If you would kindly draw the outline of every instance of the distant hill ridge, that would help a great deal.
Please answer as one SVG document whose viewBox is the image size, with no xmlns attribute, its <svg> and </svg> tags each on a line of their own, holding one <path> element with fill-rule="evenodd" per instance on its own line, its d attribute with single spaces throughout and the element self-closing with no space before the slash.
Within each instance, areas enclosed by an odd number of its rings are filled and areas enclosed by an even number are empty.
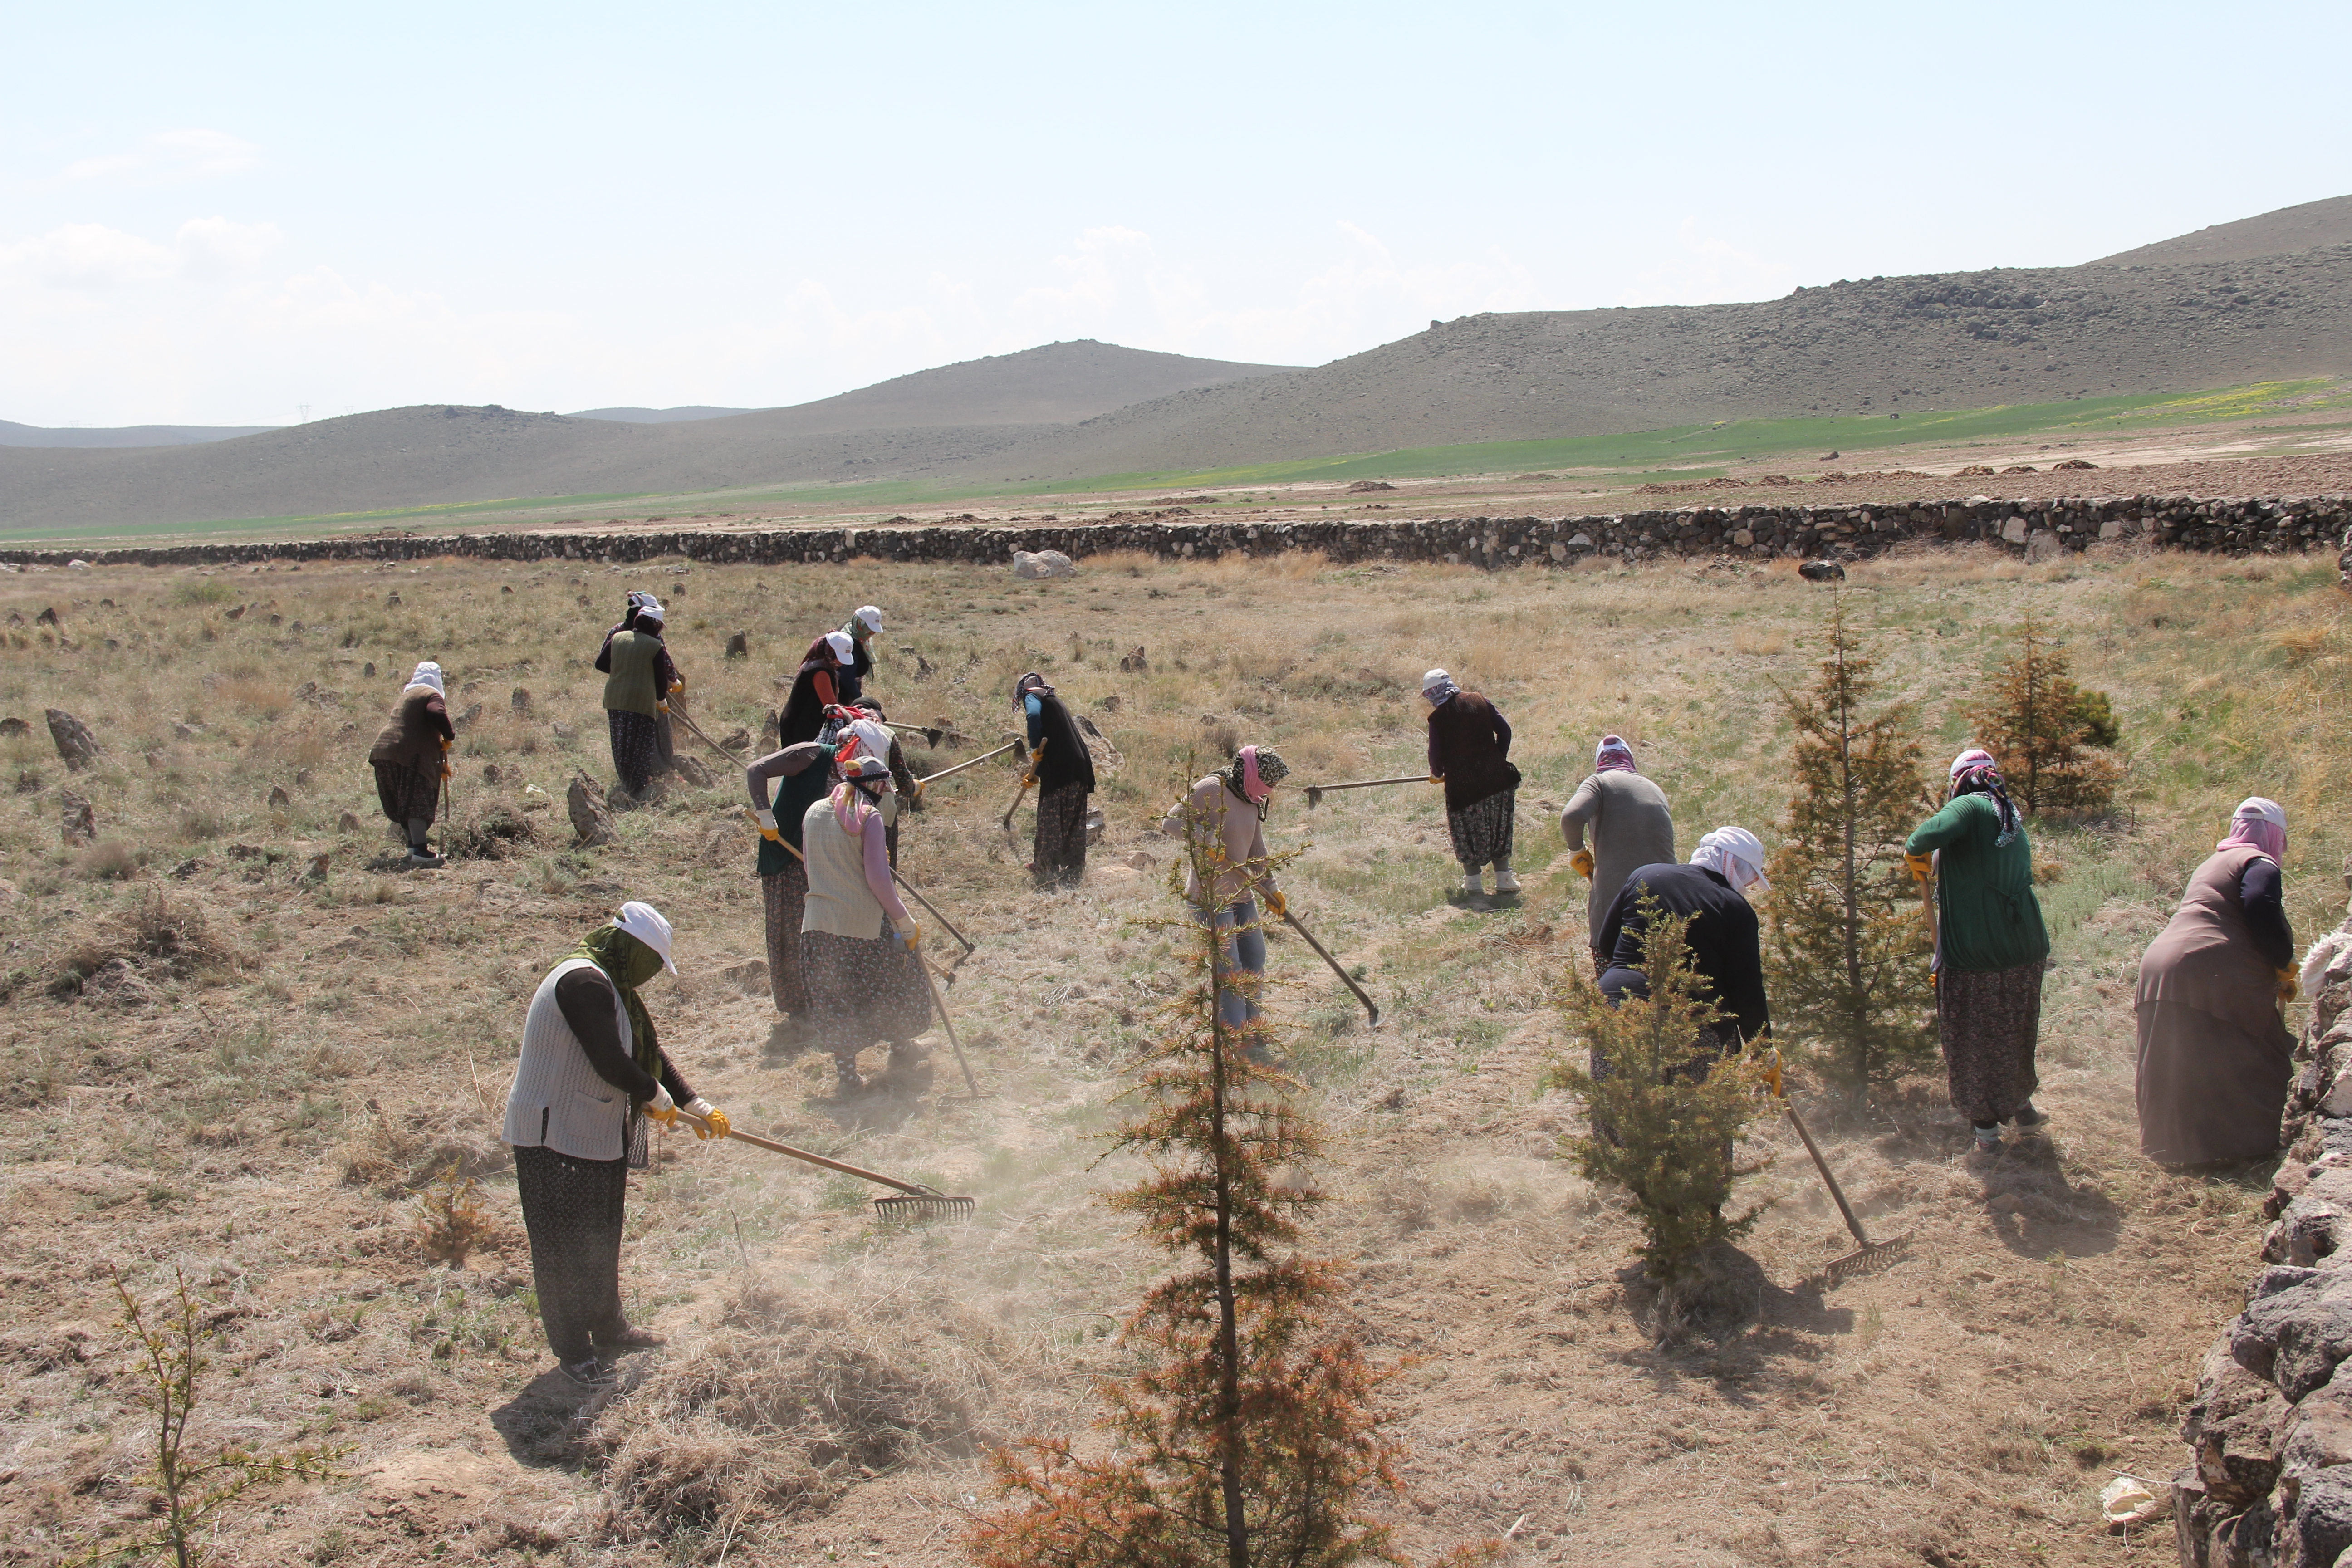
<svg viewBox="0 0 2352 1568">
<path fill-rule="evenodd" d="M 2270 380 L 2352 374 L 2352 243 L 2267 255 L 2193 261 L 2128 261 L 2162 246 L 2072 268 L 2004 269 L 1843 282 L 1758 303 L 1469 316 L 1312 370 L 1232 364 L 1080 341 L 924 371 L 810 405 L 654 425 L 435 405 L 348 416 L 200 447 L 126 451 L 0 447 L 0 528 L 147 526 L 539 497 L 712 490 L 773 483 L 895 478 L 1061 481 L 1117 473 L 1171 472 L 1443 445 L 1621 433 L 1727 419 L 1978 407 L 2113 393 L 2168 393 Z M 2326 238 L 2336 217 L 2298 207 L 2168 243 L 2232 246 Z"/>
</svg>

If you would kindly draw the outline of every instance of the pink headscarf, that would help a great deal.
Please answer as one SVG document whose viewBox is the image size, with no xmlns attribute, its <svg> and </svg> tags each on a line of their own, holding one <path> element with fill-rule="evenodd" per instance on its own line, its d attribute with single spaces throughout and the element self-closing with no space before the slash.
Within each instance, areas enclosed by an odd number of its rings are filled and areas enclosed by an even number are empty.
<svg viewBox="0 0 2352 1568">
<path fill-rule="evenodd" d="M 1629 745 L 1618 734 L 1611 733 L 1602 737 L 1596 750 L 1594 766 L 1595 773 L 1612 771 L 1638 772 L 1637 764 Z"/>
<path fill-rule="evenodd" d="M 2274 862 L 2283 861 L 2285 841 L 2285 815 L 2283 808 L 2267 797 L 2248 797 L 2234 811 L 2229 835 L 2216 845 L 2217 851 L 2242 845 L 2253 847 Z"/>
<path fill-rule="evenodd" d="M 1246 745 L 1241 749 L 1239 754 L 1242 763 L 1243 795 L 1250 804 L 1263 805 L 1270 796 L 1273 784 L 1261 779 L 1257 764 L 1258 748 L 1255 745 Z"/>
</svg>

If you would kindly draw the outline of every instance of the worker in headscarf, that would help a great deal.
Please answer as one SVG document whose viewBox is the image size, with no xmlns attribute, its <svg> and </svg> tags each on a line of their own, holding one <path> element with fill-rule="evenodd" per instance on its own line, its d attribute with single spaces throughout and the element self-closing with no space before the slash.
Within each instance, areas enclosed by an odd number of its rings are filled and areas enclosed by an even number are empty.
<svg viewBox="0 0 2352 1568">
<path fill-rule="evenodd" d="M 911 772 L 898 737 L 887 726 L 887 717 L 878 701 L 867 695 L 841 710 L 845 721 L 843 739 L 854 739 L 859 751 L 884 757 L 894 786 L 882 799 L 890 863 L 894 868 L 898 866 L 900 822 L 905 815 L 922 810 L 923 785 Z"/>
<path fill-rule="evenodd" d="M 781 748 L 816 739 L 824 723 L 826 710 L 839 705 L 839 679 L 854 656 L 854 644 L 847 633 L 835 631 L 814 640 L 800 665 L 786 702 L 778 717 L 778 742 Z"/>
<path fill-rule="evenodd" d="M 1494 865 L 1496 895 L 1516 895 L 1520 887 L 1511 868 L 1516 791 L 1521 773 L 1507 758 L 1513 736 L 1509 724 L 1486 697 L 1462 689 L 1444 668 L 1429 670 L 1422 679 L 1422 696 L 1429 704 L 1427 756 L 1431 780 L 1444 785 L 1448 827 L 1454 857 L 1464 871 L 1463 896 L 1482 900 L 1484 868 Z"/>
<path fill-rule="evenodd" d="M 444 862 L 428 847 L 428 833 L 434 821 L 444 781 L 451 775 L 447 754 L 454 741 L 454 728 L 446 708 L 445 678 L 438 663 L 429 660 L 417 663 L 387 721 L 375 739 L 369 754 L 383 815 L 406 835 L 408 864 L 413 868 L 436 868 Z"/>
<path fill-rule="evenodd" d="M 875 668 L 870 643 L 883 629 L 882 613 L 877 606 L 870 605 L 859 607 L 839 630 L 851 639 L 852 650 L 837 679 L 839 703 L 856 706 L 863 695 L 865 682 Z"/>
<path fill-rule="evenodd" d="M 1769 1033 L 1770 1023 L 1760 952 L 1760 923 L 1747 896 L 1750 889 L 1769 893 L 1764 848 L 1755 835 L 1744 828 L 1728 825 L 1702 837 L 1688 864 L 1655 863 L 1632 869 L 1604 916 L 1600 940 L 1612 956 L 1600 987 L 1612 1000 L 1649 994 L 1643 970 L 1643 945 L 1650 918 L 1643 900 L 1653 898 L 1659 913 L 1689 920 L 1685 940 L 1702 999 L 1719 1006 L 1727 1016 L 1706 1030 L 1706 1040 L 1717 1055 L 1728 1054 Z M 1598 1063 L 1593 1076 L 1606 1076 Z"/>
<path fill-rule="evenodd" d="M 880 799 L 892 788 L 886 763 L 864 751 L 851 751 L 840 760 L 841 781 L 806 809 L 801 832 L 809 880 L 801 934 L 801 972 L 809 997 L 810 1029 L 835 1059 L 838 1094 L 851 1096 L 869 1087 L 857 1068 L 858 1053 L 879 1039 L 889 1043 L 889 1058 L 879 1087 L 917 1093 L 929 1085 L 929 1055 L 916 1041 L 930 1021 L 931 995 L 919 957 L 919 931 L 891 878 Z"/>
<path fill-rule="evenodd" d="M 1560 826 L 1570 851 L 1570 866 L 1588 880 L 1588 936 L 1597 975 L 1606 971 L 1612 952 L 1601 943 L 1606 915 L 1630 872 L 1642 866 L 1676 861 L 1675 830 L 1668 802 L 1661 788 L 1639 772 L 1631 746 L 1617 733 L 1604 734 L 1596 749 L 1592 773 L 1583 781 L 1560 814 Z"/>
<path fill-rule="evenodd" d="M 831 781 L 834 750 L 829 741 L 814 739 L 769 752 L 746 765 L 746 782 L 761 837 L 756 856 L 772 1000 L 778 1015 L 777 1038 L 787 1038 L 805 1026 L 810 1003 L 801 970 L 801 935 L 808 883 L 802 855 L 802 822 L 810 804 L 822 798 Z"/>
<path fill-rule="evenodd" d="M 614 769 L 622 788 L 634 797 L 643 796 L 660 763 L 659 721 L 667 714 L 669 700 L 684 685 L 663 640 L 666 611 L 649 596 L 638 606 L 635 627 L 613 634 L 595 661 L 595 668 L 607 676 L 604 695 Z"/>
<path fill-rule="evenodd" d="M 538 1310 L 564 1375 L 582 1384 L 598 1382 L 613 1357 L 662 1342 L 625 1320 L 618 1279 L 628 1171 L 648 1166 L 646 1120 L 674 1127 L 683 1114 L 700 1139 L 727 1136 L 726 1115 L 694 1094 L 661 1047 L 638 990 L 666 969 L 675 974 L 672 927 L 651 905 L 631 900 L 547 973 L 533 994 L 524 1020 L 520 1060 L 509 1092 L 501 1137 L 513 1148 L 520 1205 L 530 1246 Z"/>
<path fill-rule="evenodd" d="M 1032 671 L 1020 677 L 1013 698 L 1024 717 L 1030 760 L 1027 780 L 1038 787 L 1031 869 L 1037 887 L 1076 886 L 1083 879 L 1086 863 L 1087 798 L 1097 785 L 1091 753 L 1073 716 L 1041 674 Z"/>
<path fill-rule="evenodd" d="M 1989 1152 L 2000 1148 L 2000 1122 L 2013 1120 L 2021 1131 L 2039 1127 L 2046 1119 L 2031 1102 L 2038 1084 L 2035 1059 L 2044 966 L 2051 946 L 2033 887 L 2031 843 L 1993 756 L 1979 747 L 1962 751 L 1948 767 L 1948 802 L 1909 837 L 1905 860 L 1916 879 L 1933 882 L 1937 910 L 1935 972 L 1939 1033 L 1952 1105 L 1972 1123 L 1977 1150 Z"/>
<path fill-rule="evenodd" d="M 1239 1031 L 1254 1058 L 1268 1059 L 1261 1025 L 1260 992 L 1267 957 L 1261 917 L 1281 919 L 1286 911 L 1286 900 L 1276 885 L 1263 826 L 1274 791 L 1287 775 L 1287 765 L 1273 748 L 1245 744 L 1222 771 L 1201 779 L 1163 816 L 1162 833 L 1186 841 L 1189 860 L 1185 894 L 1197 920 L 1213 929 L 1218 942 L 1213 971 L 1219 1020 L 1229 1029 Z"/>
<path fill-rule="evenodd" d="M 2242 802 L 2231 819 L 2228 834 L 2192 875 L 2177 914 L 2146 951 L 2138 971 L 2137 1097 L 2143 1154 L 2168 1164 L 2201 1164 L 2274 1156 L 2295 1043 L 2282 1016 L 2297 991 L 2294 935 L 2284 909 L 2281 866 L 2286 839 L 2286 814 L 2275 801 L 2259 795 Z"/>
</svg>

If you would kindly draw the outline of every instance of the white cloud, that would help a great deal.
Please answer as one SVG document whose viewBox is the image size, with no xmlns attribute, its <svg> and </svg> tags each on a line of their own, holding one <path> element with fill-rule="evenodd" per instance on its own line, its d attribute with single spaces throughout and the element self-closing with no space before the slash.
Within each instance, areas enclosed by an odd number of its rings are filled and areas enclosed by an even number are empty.
<svg viewBox="0 0 2352 1568">
<path fill-rule="evenodd" d="M 223 132 L 199 128 L 185 128 L 155 133 L 120 152 L 79 160 L 67 166 L 61 177 L 70 181 L 125 179 L 164 181 L 215 178 L 247 170 L 258 163 L 260 148 Z"/>
<path fill-rule="evenodd" d="M 1626 306 L 1706 304 L 1777 299 L 1788 293 L 1799 279 L 1790 265 L 1742 248 L 1718 237 L 1700 234 L 1695 218 L 1685 217 L 1676 229 L 1677 250 L 1641 271 L 1612 302 Z"/>
<path fill-rule="evenodd" d="M 219 279 L 249 270 L 283 238 L 276 224 L 243 224 L 217 216 L 184 222 L 168 246 L 100 224 L 68 224 L 26 240 L 0 244 L 0 289 L 14 291 L 26 288 L 79 291 L 110 289 L 181 280 Z"/>
</svg>

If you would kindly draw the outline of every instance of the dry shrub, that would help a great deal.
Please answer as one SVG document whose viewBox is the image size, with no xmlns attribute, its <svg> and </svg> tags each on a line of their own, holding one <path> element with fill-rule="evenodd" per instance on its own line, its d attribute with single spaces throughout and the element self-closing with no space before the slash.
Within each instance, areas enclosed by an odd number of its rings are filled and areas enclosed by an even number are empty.
<svg viewBox="0 0 2352 1568">
<path fill-rule="evenodd" d="M 81 876 L 93 880 L 129 880 L 136 876 L 140 868 L 136 847 L 125 840 L 108 839 L 90 846 L 77 858 L 76 868 Z"/>
<path fill-rule="evenodd" d="M 284 686 L 268 680 L 247 679 L 223 681 L 217 689 L 220 696 L 238 707 L 273 716 L 286 711 L 292 704 L 291 693 Z"/>
<path fill-rule="evenodd" d="M 506 1144 L 464 1124 L 466 1119 L 435 1108 L 413 1105 L 388 1111 L 371 1100 L 368 1113 L 340 1151 L 345 1184 L 389 1190 L 415 1190 L 453 1171 L 458 1178 L 470 1178 L 503 1169 L 511 1157 Z"/>
<path fill-rule="evenodd" d="M 479 1185 L 470 1177 L 460 1175 L 460 1162 L 453 1161 L 443 1168 L 433 1189 L 423 1194 L 417 1223 L 418 1242 L 427 1260 L 462 1268 L 472 1249 L 491 1241 L 499 1228 L 482 1205 Z"/>
<path fill-rule="evenodd" d="M 206 979 L 226 972 L 234 964 L 234 951 L 212 929 L 201 908 L 156 889 L 124 910 L 113 911 L 90 923 L 68 947 L 52 987 L 53 994 L 139 1005 L 154 999 L 159 984 L 176 981 Z"/>
<path fill-rule="evenodd" d="M 503 859 L 538 840 L 530 820 L 500 805 L 493 808 L 478 821 L 462 824 L 449 823 L 444 827 L 443 855 L 453 859 Z"/>
<path fill-rule="evenodd" d="M 929 1456 L 966 1457 L 994 1440 L 981 1422 L 1004 1376 L 1006 1347 L 996 1327 L 956 1297 L 948 1282 L 925 1277 L 845 1300 L 793 1297 L 766 1280 L 753 1280 L 735 1295 L 709 1335 L 666 1357 L 643 1379 L 598 1411 L 581 1441 L 583 1454 L 599 1471 L 608 1497 L 607 1530 L 618 1540 L 659 1539 L 746 1527 L 828 1507 L 850 1479 Z"/>
</svg>

